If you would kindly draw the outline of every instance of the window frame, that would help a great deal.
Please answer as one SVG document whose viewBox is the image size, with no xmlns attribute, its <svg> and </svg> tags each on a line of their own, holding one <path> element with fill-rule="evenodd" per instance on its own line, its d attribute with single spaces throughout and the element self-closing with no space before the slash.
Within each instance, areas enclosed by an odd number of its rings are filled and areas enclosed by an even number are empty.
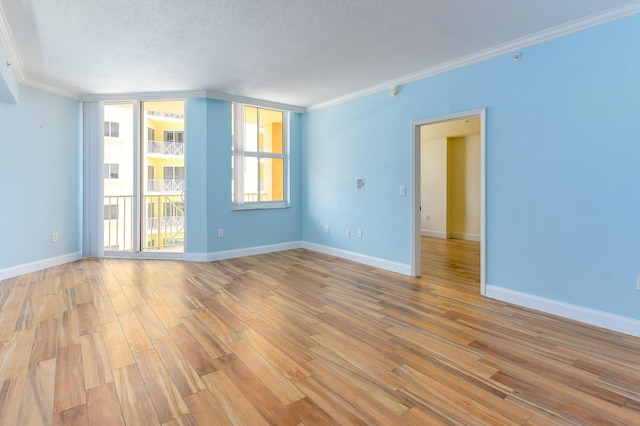
<svg viewBox="0 0 640 426">
<path fill-rule="evenodd" d="M 117 204 L 104 204 L 103 220 L 106 221 L 118 221 L 120 216 L 119 205 Z M 113 214 L 115 212 L 115 218 Z M 108 209 L 108 213 L 107 215 L 107 211 Z"/>
<path fill-rule="evenodd" d="M 290 165 L 289 111 L 274 108 L 242 103 L 233 103 L 232 142 L 232 191 L 231 198 L 233 210 L 278 209 L 290 207 L 289 179 Z M 283 159 L 283 200 L 271 201 L 244 201 L 244 175 L 245 161 L 246 157 L 257 158 L 258 168 L 262 159 Z M 257 108 L 260 117 L 259 110 L 266 110 L 282 112 L 282 153 L 264 152 L 258 144 L 256 151 L 246 151 L 245 146 L 245 116 L 244 111 L 245 107 Z M 256 126 L 259 132 L 259 117 Z"/>
<path fill-rule="evenodd" d="M 170 143 L 183 144 L 184 142 L 184 130 L 163 130 L 163 142 Z"/>
<path fill-rule="evenodd" d="M 103 172 L 104 176 L 102 177 L 106 180 L 116 180 L 120 179 L 119 172 L 119 163 L 102 163 L 104 164 L 103 168 Z M 112 173 L 114 168 L 116 169 L 116 177 L 112 177 Z M 105 174 L 104 173 L 105 169 L 109 172 Z"/>
<path fill-rule="evenodd" d="M 162 179 L 165 180 L 180 180 L 184 181 L 186 172 L 185 170 L 185 166 L 165 165 L 163 165 L 162 174 Z M 171 174 L 173 176 L 170 178 L 166 177 L 167 175 L 167 170 L 171 170 Z M 178 178 L 176 172 L 181 169 L 181 173 L 182 177 Z"/>
<path fill-rule="evenodd" d="M 104 137 L 115 138 L 119 138 L 119 122 L 108 121 L 104 121 L 103 131 L 103 135 Z"/>
</svg>

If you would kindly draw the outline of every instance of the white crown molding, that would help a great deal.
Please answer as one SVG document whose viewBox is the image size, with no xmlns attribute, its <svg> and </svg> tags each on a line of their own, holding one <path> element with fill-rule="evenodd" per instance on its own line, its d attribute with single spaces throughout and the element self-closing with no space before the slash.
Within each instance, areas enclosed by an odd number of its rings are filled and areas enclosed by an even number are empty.
<svg viewBox="0 0 640 426">
<path fill-rule="evenodd" d="M 8 24 L 4 10 L 0 2 L 0 42 L 5 48 L 7 57 L 15 76 L 20 84 L 25 78 L 24 70 L 21 58 L 13 37 Z"/>
<path fill-rule="evenodd" d="M 489 59 L 521 49 L 549 41 L 640 13 L 640 0 L 637 0 L 631 3 L 551 28 L 505 43 L 438 65 L 377 84 L 361 90 L 306 107 L 306 112 L 311 112 L 383 91 L 386 91 L 393 87 L 417 81 Z"/>
<path fill-rule="evenodd" d="M 54 86 L 47 85 L 38 81 L 33 80 L 26 78 L 19 82 L 19 83 L 25 86 L 27 86 L 50 93 L 75 100 L 80 100 L 77 94 L 58 88 Z"/>
<path fill-rule="evenodd" d="M 206 93 L 207 98 L 239 103 L 243 103 L 261 107 L 271 108 L 275 109 L 301 113 L 306 113 L 306 108 L 299 106 L 282 103 L 274 102 L 248 97 L 228 94 L 226 93 L 207 90 Z"/>
<path fill-rule="evenodd" d="M 257 106 L 302 113 L 306 111 L 304 107 L 269 101 L 208 90 L 191 90 L 189 91 L 141 92 L 134 92 L 103 94 L 84 94 L 77 97 L 82 101 L 115 101 L 142 100 L 160 100 L 175 99 L 198 98 L 205 98 L 233 102 L 245 103 Z"/>
<path fill-rule="evenodd" d="M 600 25 L 640 13 L 640 0 L 558 26 L 521 38 L 432 67 L 383 82 L 355 92 L 305 107 L 274 102 L 208 90 L 165 92 L 147 92 L 108 94 L 77 94 L 26 78 L 22 60 L 9 27 L 4 10 L 0 2 L 0 43 L 3 45 L 18 83 L 76 100 L 89 101 L 144 99 L 191 98 L 207 98 L 244 103 L 302 113 L 314 111 L 376 93 L 387 90 L 391 87 L 398 86 L 416 81 L 499 56 L 520 49 L 555 39 Z"/>
<path fill-rule="evenodd" d="M 129 92 L 117 93 L 95 94 L 83 94 L 78 97 L 80 101 L 122 101 L 145 100 L 165 100 L 174 99 L 197 98 L 206 98 L 206 91 L 202 90 L 193 90 L 191 91 L 176 91 L 154 92 Z"/>
</svg>

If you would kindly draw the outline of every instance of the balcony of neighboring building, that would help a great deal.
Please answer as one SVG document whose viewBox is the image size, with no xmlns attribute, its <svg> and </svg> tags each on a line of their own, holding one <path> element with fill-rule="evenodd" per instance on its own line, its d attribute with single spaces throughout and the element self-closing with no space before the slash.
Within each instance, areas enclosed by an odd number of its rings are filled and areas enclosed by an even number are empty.
<svg viewBox="0 0 640 426">
<path fill-rule="evenodd" d="M 147 182 L 147 191 L 150 193 L 177 194 L 181 194 L 185 190 L 184 179 L 149 179 Z"/>
<path fill-rule="evenodd" d="M 170 129 L 162 128 L 160 123 L 154 123 L 157 128 L 151 127 L 147 127 L 147 155 L 153 157 L 184 157 L 184 132 L 183 128 L 179 129 Z M 184 126 L 181 122 L 180 127 Z"/>
<path fill-rule="evenodd" d="M 161 156 L 184 157 L 184 142 L 161 141 L 149 140 L 147 143 L 147 154 L 150 156 Z"/>
</svg>

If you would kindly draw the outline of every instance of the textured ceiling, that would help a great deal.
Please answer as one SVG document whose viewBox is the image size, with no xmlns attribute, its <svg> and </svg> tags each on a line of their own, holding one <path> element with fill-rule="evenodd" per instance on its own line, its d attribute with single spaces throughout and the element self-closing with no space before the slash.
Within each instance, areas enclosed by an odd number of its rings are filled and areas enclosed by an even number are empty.
<svg viewBox="0 0 640 426">
<path fill-rule="evenodd" d="M 620 6 L 639 2 L 626 0 L 315 0 L 110 0 L 0 0 L 9 38 L 13 41 L 24 80 L 79 95 L 136 92 L 206 90 L 305 107 L 314 105 L 427 69 L 560 25 Z"/>
</svg>

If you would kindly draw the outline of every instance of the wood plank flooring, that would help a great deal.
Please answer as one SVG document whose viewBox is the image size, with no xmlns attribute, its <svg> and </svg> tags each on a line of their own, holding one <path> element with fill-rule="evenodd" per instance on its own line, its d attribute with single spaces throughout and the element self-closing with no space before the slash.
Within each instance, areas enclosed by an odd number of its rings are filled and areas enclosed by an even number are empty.
<svg viewBox="0 0 640 426">
<path fill-rule="evenodd" d="M 419 280 L 302 249 L 206 264 L 171 261 L 86 260 L 0 281 L 0 425 L 265 425 L 398 424 L 529 425 L 640 424 L 640 339 L 479 297 L 478 243 L 423 238 L 423 275 Z"/>
</svg>

